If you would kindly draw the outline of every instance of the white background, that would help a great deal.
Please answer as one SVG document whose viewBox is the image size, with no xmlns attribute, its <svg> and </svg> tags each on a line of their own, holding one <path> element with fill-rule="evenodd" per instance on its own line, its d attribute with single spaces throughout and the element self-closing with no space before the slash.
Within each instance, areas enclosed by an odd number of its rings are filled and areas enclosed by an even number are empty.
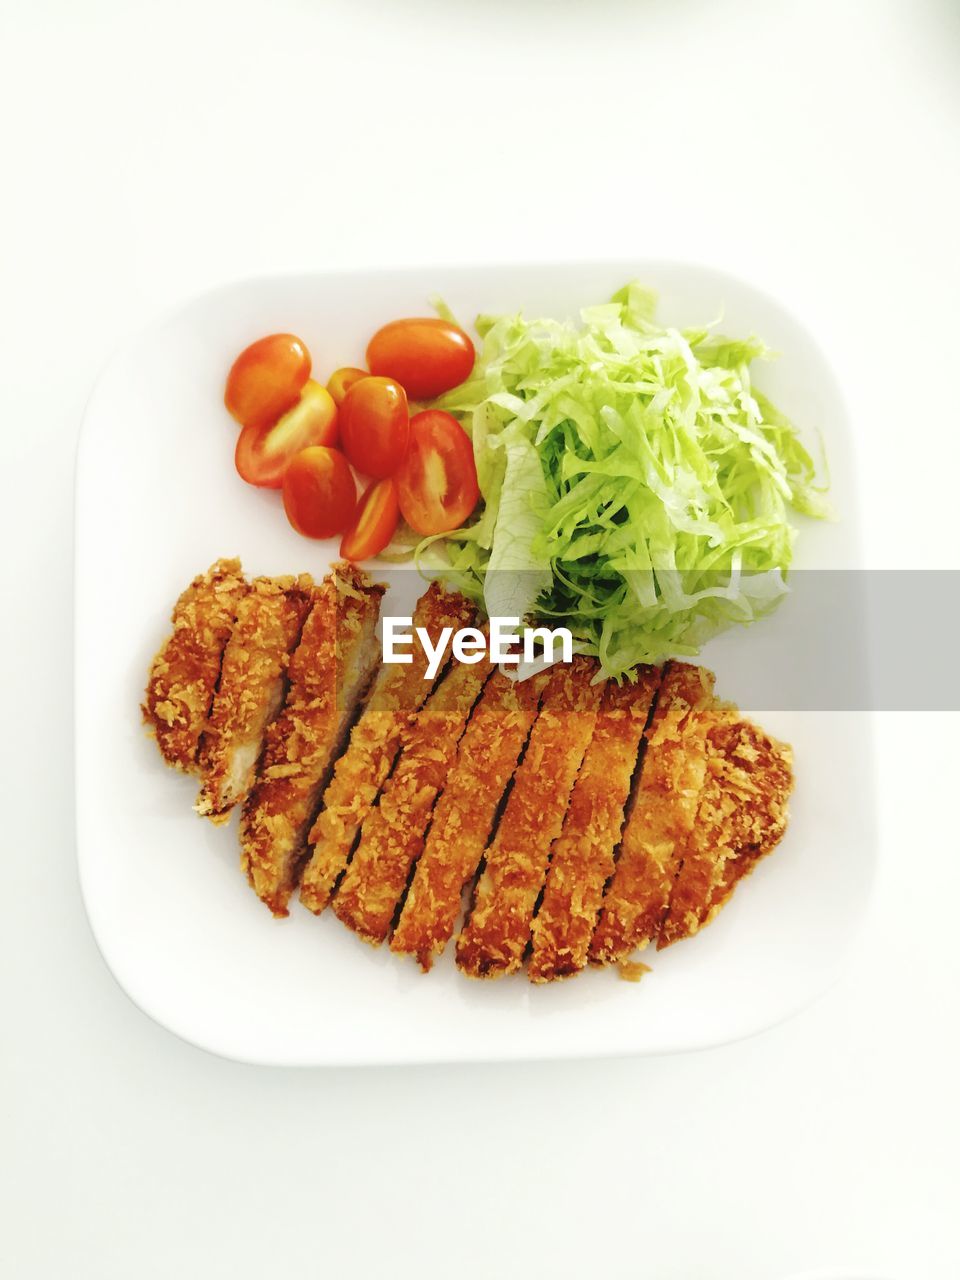
<svg viewBox="0 0 960 1280">
<path fill-rule="evenodd" d="M 810 1011 L 753 1041 L 685 1058 L 503 1067 L 343 1071 L 263 1071 L 213 1059 L 162 1032 L 122 996 L 100 960 L 79 903 L 73 845 L 71 713 L 72 471 L 78 421 L 97 370 L 130 331 L 198 289 L 249 273 L 342 265 L 646 256 L 688 257 L 736 271 L 781 297 L 817 333 L 843 380 L 859 441 L 868 561 L 876 567 L 958 567 L 960 272 L 960 8 L 948 0 L 787 3 L 690 0 L 446 0 L 148 4 L 0 2 L 0 364 L 3 446 L 2 813 L 0 1273 L 22 1280 L 348 1275 L 577 1276 L 597 1270 L 658 1280 L 774 1280 L 811 1270 L 930 1280 L 960 1275 L 960 1239 L 947 1220 L 958 1200 L 958 956 L 957 715 L 888 715 L 880 721 L 881 872 L 870 921 L 846 979 Z M 925 635 L 922 618 L 900 619 L 891 600 L 891 625 L 903 630 L 905 664 L 944 658 L 946 637 Z"/>
</svg>

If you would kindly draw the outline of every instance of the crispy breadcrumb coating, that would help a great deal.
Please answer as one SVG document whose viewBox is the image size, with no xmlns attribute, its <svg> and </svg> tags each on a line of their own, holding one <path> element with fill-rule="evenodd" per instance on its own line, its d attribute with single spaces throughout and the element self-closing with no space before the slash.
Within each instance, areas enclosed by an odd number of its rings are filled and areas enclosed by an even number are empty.
<svg viewBox="0 0 960 1280">
<path fill-rule="evenodd" d="M 696 815 L 707 762 L 706 734 L 713 724 L 712 674 L 699 667 L 677 663 L 669 665 L 664 675 L 633 806 L 625 824 L 613 878 L 608 886 L 590 949 L 591 962 L 603 964 L 619 963 L 657 936 L 665 912 L 682 851 Z"/>
<path fill-rule="evenodd" d="M 353 565 L 338 565 L 318 588 L 309 576 L 244 580 L 238 560 L 223 559 L 192 581 L 172 610 L 173 630 L 152 665 L 142 711 L 168 764 L 203 775 L 196 810 L 220 822 L 242 800 L 241 859 L 252 887 L 275 915 L 284 916 L 302 870 L 301 898 L 315 912 L 332 899 L 337 916 L 368 942 L 382 943 L 395 925 L 390 947 L 429 968 L 455 931 L 464 892 L 474 879 L 471 907 L 456 943 L 456 965 L 471 977 L 495 977 L 518 970 L 529 953 L 531 982 L 547 982 L 581 971 L 587 961 L 614 966 L 631 981 L 649 970 L 630 956 L 653 940 L 660 949 L 701 930 L 784 833 L 793 780 L 791 751 L 712 696 L 713 676 L 701 668 L 671 661 L 662 671 L 641 667 L 633 684 L 595 683 L 597 663 L 581 656 L 518 684 L 494 669 L 485 655 L 477 664 L 449 661 L 436 679 L 426 680 L 427 654 L 415 637 L 411 663 L 380 666 L 376 626 L 383 590 Z M 413 621 L 437 646 L 442 633 L 474 622 L 474 605 L 434 583 L 417 604 Z M 348 730 L 372 682 L 371 693 L 347 743 Z"/>
<path fill-rule="evenodd" d="M 395 952 L 415 955 L 424 971 L 429 969 L 452 935 L 460 911 L 463 889 L 479 867 L 499 805 L 531 729 L 548 676 L 545 672 L 519 683 L 496 671 L 488 681 L 458 747 L 457 756 L 438 804 L 390 946 Z"/>
<path fill-rule="evenodd" d="M 314 602 L 289 665 L 290 686 L 282 712 L 268 727 L 257 780 L 245 803 L 241 823 L 242 864 L 255 891 L 276 916 L 284 916 L 301 865 L 305 841 L 331 767 L 356 706 L 368 684 L 380 653 L 375 631 L 383 588 L 352 566 L 338 565 L 315 592 Z"/>
<path fill-rule="evenodd" d="M 347 864 L 355 839 L 397 757 L 403 732 L 436 683 L 424 677 L 429 661 L 415 629 L 425 629 L 435 647 L 445 627 L 457 631 L 473 622 L 475 609 L 462 595 L 447 592 L 434 582 L 417 603 L 413 617 L 414 637 L 410 664 L 386 664 L 380 669 L 360 719 L 353 728 L 347 749 L 337 762 L 334 775 L 324 793 L 322 807 L 308 839 L 312 849 L 300 881 L 300 901 L 316 914 L 326 907 L 337 880 Z"/>
<path fill-rule="evenodd" d="M 743 876 L 780 841 L 787 824 L 787 803 L 793 781 L 790 750 L 753 724 L 738 718 L 734 711 L 708 734 L 710 754 L 697 820 L 689 836 L 682 865 L 674 884 L 668 912 L 657 942 L 658 950 L 695 933 L 715 915 Z"/>
<path fill-rule="evenodd" d="M 381 794 L 379 804 L 371 810 L 363 824 L 359 843 L 332 903 L 337 917 L 365 940 L 378 946 L 387 936 L 413 865 L 420 854 L 436 798 L 441 792 L 456 755 L 457 746 L 472 711 L 493 668 L 486 655 L 476 664 L 454 663 L 405 733 L 400 757 Z"/>
<path fill-rule="evenodd" d="M 606 883 L 614 871 L 615 857 L 644 731 L 662 674 L 658 668 L 640 667 L 636 674 L 636 683 L 606 684 L 594 733 L 575 784 L 560 837 L 554 842 L 541 905 L 533 923 L 533 947 L 528 973 L 532 982 L 543 982 L 575 974 L 585 967 Z"/>
<path fill-rule="evenodd" d="M 594 729 L 603 685 L 590 683 L 598 667 L 593 661 L 579 655 L 571 663 L 553 667 L 543 700 L 494 838 L 487 852 L 485 866 L 477 885 L 471 914 L 458 939 L 456 957 L 458 966 L 471 977 L 497 977 L 519 969 L 529 942 L 535 907 L 545 877 L 552 842 L 560 833 L 570 794 Z"/>
<path fill-rule="evenodd" d="M 300 579 L 291 577 L 254 579 L 247 594 L 239 602 L 235 624 L 223 655 L 220 677 L 208 723 L 201 739 L 198 760 L 203 780 L 196 805 L 196 811 L 218 823 L 226 821 L 233 806 L 243 799 L 253 782 L 266 728 L 282 707 L 285 690 L 285 675 L 291 651 L 297 642 L 312 600 L 313 581 L 307 574 Z"/>
<path fill-rule="evenodd" d="M 230 635 L 240 601 L 248 590 L 238 559 L 219 559 L 204 574 L 198 575 L 178 599 L 172 614 L 173 630 L 152 663 L 143 709 L 144 721 L 152 727 L 159 749 L 167 763 L 186 772 L 196 772 L 198 747 L 216 689 L 223 652 Z"/>
</svg>

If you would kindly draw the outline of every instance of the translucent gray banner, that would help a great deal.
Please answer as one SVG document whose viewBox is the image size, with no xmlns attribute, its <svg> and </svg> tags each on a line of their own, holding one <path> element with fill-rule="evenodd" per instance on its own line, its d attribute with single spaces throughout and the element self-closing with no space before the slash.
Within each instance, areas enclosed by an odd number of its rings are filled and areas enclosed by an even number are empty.
<svg viewBox="0 0 960 1280">
<path fill-rule="evenodd" d="M 783 587 L 766 576 L 743 577 L 731 592 L 727 581 L 698 574 L 694 605 L 707 604 L 694 612 L 688 645 L 651 644 L 650 661 L 676 657 L 711 667 L 718 675 L 718 693 L 754 710 L 847 711 L 960 710 L 960 664 L 949 656 L 957 650 L 960 633 L 960 571 L 941 570 L 815 571 L 792 571 Z M 640 628 L 648 617 L 655 637 L 667 633 L 662 600 L 670 593 L 686 589 L 687 595 L 673 600 L 673 606 L 688 604 L 693 593 L 688 579 L 623 575 L 619 620 L 635 618 Z M 531 575 L 500 573 L 485 576 L 483 597 L 495 601 L 498 613 L 518 612 L 536 584 Z M 426 583 L 414 568 L 394 567 L 380 576 L 391 584 L 383 606 L 384 615 L 410 614 Z M 580 629 L 576 617 L 555 616 L 545 620 L 550 627 L 569 626 L 575 637 L 597 639 L 603 614 L 601 607 Z M 746 626 L 741 619 L 752 610 L 757 618 Z"/>
<path fill-rule="evenodd" d="M 704 647 L 700 660 L 716 666 L 724 681 L 723 692 L 750 708 L 825 711 L 960 711 L 960 668 L 955 657 L 960 637 L 960 571 L 800 571 L 789 574 L 787 593 L 773 613 L 748 627 L 725 633 Z"/>
</svg>

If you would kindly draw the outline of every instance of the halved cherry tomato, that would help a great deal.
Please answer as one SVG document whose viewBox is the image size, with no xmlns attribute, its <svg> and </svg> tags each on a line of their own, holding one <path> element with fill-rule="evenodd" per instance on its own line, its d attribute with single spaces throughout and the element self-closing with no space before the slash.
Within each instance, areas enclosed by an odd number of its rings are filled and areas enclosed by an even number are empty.
<svg viewBox="0 0 960 1280">
<path fill-rule="evenodd" d="M 228 375 L 224 400 L 228 411 L 244 427 L 263 428 L 273 425 L 280 417 L 295 405 L 311 371 L 311 357 L 304 343 L 292 334 L 276 334 L 261 339 L 249 346 L 237 357 Z"/>
<path fill-rule="evenodd" d="M 337 409 L 328 391 L 317 382 L 311 380 L 306 383 L 298 403 L 273 425 L 266 428 L 244 427 L 239 436 L 235 452 L 235 465 L 240 476 L 248 483 L 259 487 L 280 488 L 287 468 L 294 456 L 311 445 L 334 446 L 337 442 Z"/>
<path fill-rule="evenodd" d="M 406 393 L 397 382 L 387 378 L 370 376 L 356 382 L 349 390 L 340 408 L 340 428 L 342 447 L 352 465 L 363 474 L 379 479 L 392 475 L 398 468 L 406 451 L 409 433 L 409 415 Z"/>
<path fill-rule="evenodd" d="M 367 363 L 372 374 L 393 377 L 403 386 L 408 396 L 414 399 L 431 399 L 464 382 L 474 368 L 475 352 L 472 341 L 462 329 L 439 317 L 399 319 L 386 325 L 373 336 L 367 347 Z"/>
<path fill-rule="evenodd" d="M 347 393 L 356 382 L 370 376 L 369 371 L 353 367 L 343 367 L 336 370 L 331 376 L 327 384 L 327 389 L 337 406 L 341 405 Z"/>
<path fill-rule="evenodd" d="M 354 521 L 341 541 L 340 556 L 352 561 L 359 561 L 373 557 L 386 547 L 392 538 L 398 522 L 399 510 L 396 483 L 392 478 L 372 482 L 359 501 Z"/>
<path fill-rule="evenodd" d="M 289 464 L 283 479 L 283 503 L 289 521 L 298 532 L 312 538 L 328 538 L 340 533 L 351 523 L 356 506 L 356 485 L 347 460 L 338 450 L 322 446 L 311 446 L 298 453 Z"/>
<path fill-rule="evenodd" d="M 410 442 L 406 456 L 396 476 L 400 509 L 406 521 L 419 533 L 429 535 L 450 531 L 461 526 L 474 509 L 479 497 L 479 488 L 472 444 L 465 431 L 453 416 L 441 410 L 426 410 L 415 415 L 410 421 Z"/>
</svg>

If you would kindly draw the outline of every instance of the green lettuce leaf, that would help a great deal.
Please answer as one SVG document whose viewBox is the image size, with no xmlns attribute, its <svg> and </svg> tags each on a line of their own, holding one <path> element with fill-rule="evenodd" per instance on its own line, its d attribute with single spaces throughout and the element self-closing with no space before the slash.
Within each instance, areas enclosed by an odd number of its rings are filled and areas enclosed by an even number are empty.
<svg viewBox="0 0 960 1280">
<path fill-rule="evenodd" d="M 472 438 L 483 504 L 471 525 L 420 545 L 418 559 L 496 614 L 515 615 L 570 626 L 579 649 L 599 657 L 605 675 L 622 676 L 639 663 L 695 654 L 712 635 L 733 624 L 747 624 L 771 611 L 784 593 L 796 535 L 789 511 L 822 518 L 828 513 L 814 463 L 794 427 L 752 384 L 751 363 L 770 357 L 759 338 L 724 338 L 710 325 L 682 331 L 657 324 L 655 293 L 632 282 L 607 303 L 583 309 L 579 325 L 518 315 L 482 316 L 475 323 L 483 342 L 471 379 L 435 403 L 457 416 Z"/>
</svg>

